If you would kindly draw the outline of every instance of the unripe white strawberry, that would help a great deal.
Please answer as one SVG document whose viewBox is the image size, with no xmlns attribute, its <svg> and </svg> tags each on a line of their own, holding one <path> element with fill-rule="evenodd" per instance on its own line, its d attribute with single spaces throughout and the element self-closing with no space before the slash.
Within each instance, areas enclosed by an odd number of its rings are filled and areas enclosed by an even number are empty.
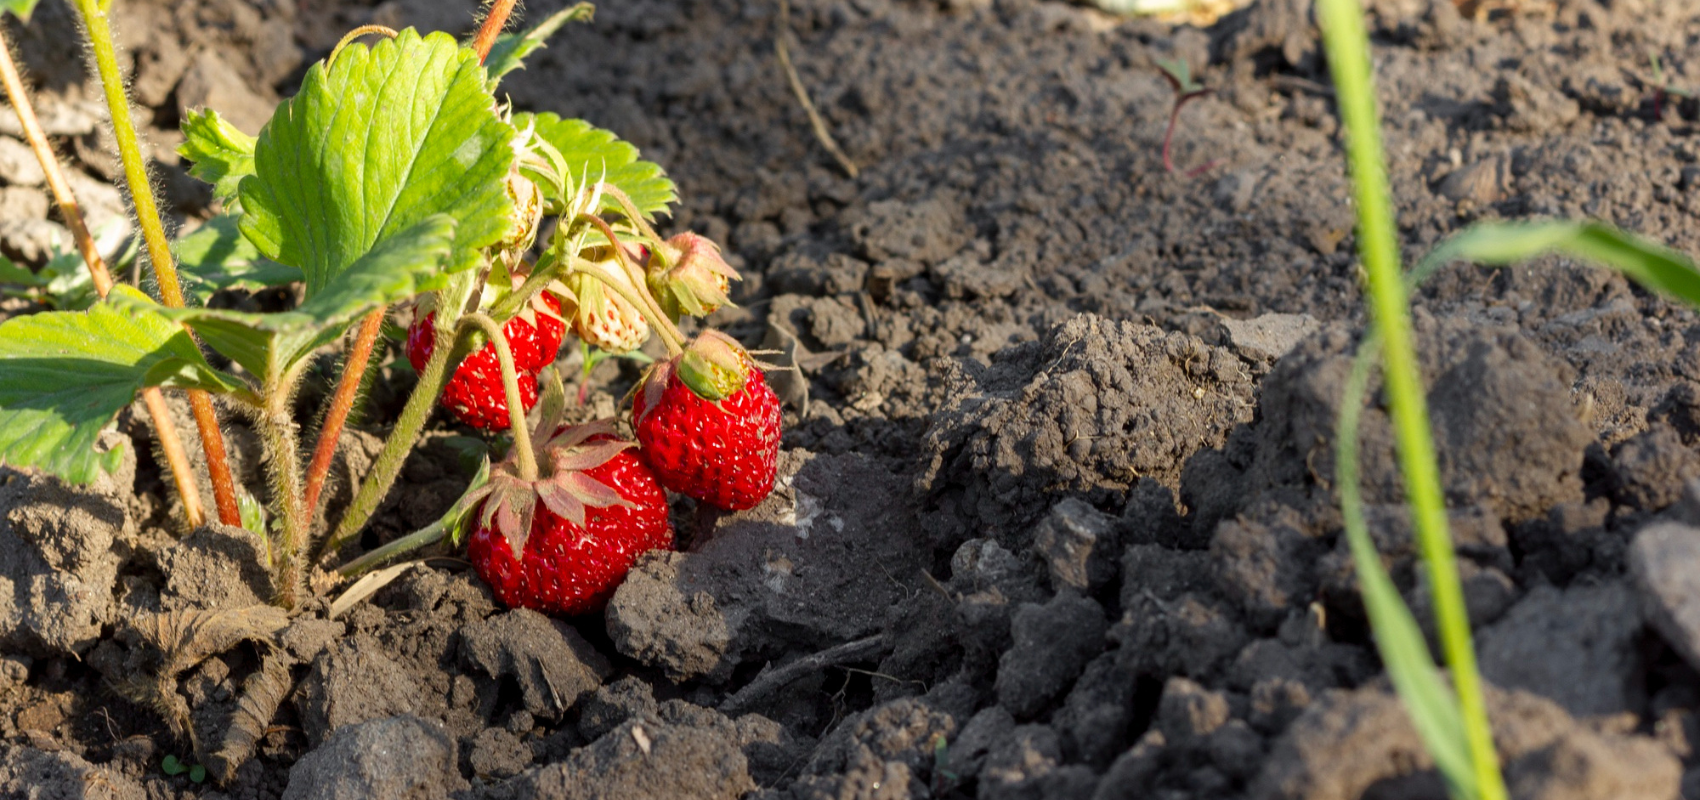
<svg viewBox="0 0 1700 800">
<path fill-rule="evenodd" d="M 578 301 L 569 318 L 575 333 L 584 341 L 606 352 L 618 354 L 636 350 L 650 337 L 650 327 L 639 311 L 616 292 L 605 286 L 600 279 L 582 272 L 568 274 L 565 282 Z M 601 272 L 608 275 L 634 294 L 643 290 L 631 284 L 624 271 L 616 261 L 603 262 Z"/>
</svg>

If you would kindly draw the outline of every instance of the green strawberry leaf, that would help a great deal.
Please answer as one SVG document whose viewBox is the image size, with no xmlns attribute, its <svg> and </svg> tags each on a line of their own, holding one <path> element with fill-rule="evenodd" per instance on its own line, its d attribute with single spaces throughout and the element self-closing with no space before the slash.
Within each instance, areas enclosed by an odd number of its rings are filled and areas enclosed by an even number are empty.
<svg viewBox="0 0 1700 800">
<path fill-rule="evenodd" d="M 485 60 L 490 90 L 494 90 L 501 77 L 512 71 L 523 68 L 523 60 L 535 51 L 545 47 L 547 39 L 568 23 L 576 21 L 591 22 L 595 8 L 590 2 L 581 2 L 549 16 L 542 22 L 522 34 L 504 34 L 498 37 Z"/>
<path fill-rule="evenodd" d="M 162 761 L 161 766 L 162 771 L 169 776 L 174 776 L 187 771 L 188 767 L 181 762 L 175 755 L 166 755 Z"/>
<path fill-rule="evenodd" d="M 27 268 L 19 266 L 9 259 L 0 255 L 0 284 L 20 285 L 32 288 L 42 288 L 48 284 L 50 278 L 45 278 Z"/>
<path fill-rule="evenodd" d="M 190 308 L 160 309 L 160 315 L 188 324 L 209 346 L 231 359 L 265 383 L 278 385 L 289 370 L 315 349 L 337 338 L 348 325 L 374 308 L 402 300 L 442 285 L 443 267 L 453 250 L 455 223 L 451 216 L 442 213 L 428 218 L 402 233 L 385 239 L 294 310 L 276 313 L 255 313 L 226 309 Z"/>
<path fill-rule="evenodd" d="M 221 118 L 214 110 L 190 111 L 180 127 L 186 138 L 176 152 L 192 163 L 189 174 L 214 186 L 214 194 L 229 206 L 236 203 L 239 184 L 242 179 L 254 173 L 255 138 L 244 133 Z"/>
<path fill-rule="evenodd" d="M 627 194 L 641 213 L 652 219 L 657 214 L 667 214 L 671 203 L 677 200 L 676 187 L 658 164 L 641 160 L 638 148 L 620 139 L 613 133 L 578 119 L 563 119 L 554 113 L 534 114 L 514 114 L 513 125 L 521 131 L 534 124 L 537 135 L 556 149 L 564 159 L 571 183 L 580 186 L 599 181 L 607 182 Z M 619 212 L 620 204 L 611 197 L 604 197 L 603 210 Z"/>
<path fill-rule="evenodd" d="M 163 309 L 136 289 L 121 285 L 113 288 L 110 302 L 97 303 L 85 312 L 45 312 L 11 319 L 0 326 L 0 461 L 18 467 L 37 467 L 76 483 L 87 483 L 116 468 L 118 453 L 97 454 L 95 447 L 100 433 L 143 387 L 166 386 L 229 392 L 241 386 L 235 378 L 212 368 L 182 327 L 159 313 Z"/>
<path fill-rule="evenodd" d="M 515 130 L 499 117 L 476 52 L 458 46 L 448 34 L 434 33 L 425 37 L 410 29 L 370 47 L 356 43 L 343 48 L 329 67 L 323 61 L 309 68 L 298 95 L 281 105 L 261 133 L 255 151 L 255 174 L 242 179 L 239 193 L 244 213 L 239 227 L 265 257 L 301 269 L 311 298 L 377 247 L 435 214 L 448 214 L 456 223 L 449 271 L 461 271 L 477 264 L 482 249 L 501 242 L 512 228 L 512 206 L 504 181 L 513 163 Z"/>
<path fill-rule="evenodd" d="M 212 218 L 195 231 L 176 240 L 173 245 L 184 290 L 205 304 L 215 292 L 227 289 L 243 289 L 254 291 L 288 284 L 303 279 L 300 270 L 265 259 L 238 229 L 238 215 L 228 214 Z"/>
<path fill-rule="evenodd" d="M 0 13 L 9 11 L 21 21 L 27 24 L 34 9 L 39 0 L 0 0 Z"/>
</svg>

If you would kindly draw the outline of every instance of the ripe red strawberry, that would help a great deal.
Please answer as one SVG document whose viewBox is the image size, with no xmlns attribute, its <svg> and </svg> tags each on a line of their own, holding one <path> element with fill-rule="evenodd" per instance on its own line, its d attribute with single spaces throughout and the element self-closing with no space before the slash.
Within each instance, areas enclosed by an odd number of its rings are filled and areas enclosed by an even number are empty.
<svg viewBox="0 0 1700 800">
<path fill-rule="evenodd" d="M 566 327 L 561 300 L 551 292 L 545 291 L 537 298 L 548 307 L 550 314 L 535 311 L 535 327 L 540 356 L 533 371 L 540 371 L 555 361 L 564 338 Z"/>
<path fill-rule="evenodd" d="M 506 396 L 502 383 L 499 361 L 494 344 L 487 342 L 481 349 L 465 358 L 445 386 L 442 401 L 463 423 L 476 428 L 499 429 L 509 425 Z M 536 373 L 555 360 L 562 338 L 564 323 L 538 313 L 514 315 L 503 327 L 519 376 L 519 386 L 525 410 L 529 412 L 538 401 Z M 406 350 L 409 360 L 416 370 L 422 370 L 433 352 L 435 340 L 434 313 L 430 312 L 409 326 Z M 541 297 L 558 313 L 560 302 L 545 292 Z M 538 323 L 527 320 L 527 316 L 534 316 Z"/>
<path fill-rule="evenodd" d="M 547 613 L 574 615 L 596 612 L 604 606 L 639 555 L 653 549 L 672 549 L 673 537 L 665 495 L 649 468 L 631 450 L 633 444 L 610 436 L 611 422 L 563 429 L 538 456 L 554 470 L 534 483 L 523 482 L 499 466 L 481 510 L 481 523 L 468 541 L 468 558 L 499 601 L 511 607 L 527 607 Z"/>
<path fill-rule="evenodd" d="M 666 488 L 725 509 L 742 510 L 755 506 L 771 492 L 776 477 L 781 431 L 780 401 L 746 352 L 731 338 L 711 330 L 699 336 L 683 354 L 654 368 L 634 400 L 634 422 L 643 457 Z"/>
</svg>

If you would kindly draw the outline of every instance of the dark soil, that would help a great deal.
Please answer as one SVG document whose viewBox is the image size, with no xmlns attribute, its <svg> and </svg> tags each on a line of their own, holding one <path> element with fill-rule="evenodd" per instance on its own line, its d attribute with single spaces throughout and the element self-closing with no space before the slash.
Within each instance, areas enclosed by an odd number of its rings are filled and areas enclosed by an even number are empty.
<svg viewBox="0 0 1700 800">
<path fill-rule="evenodd" d="M 630 0 L 608 3 L 503 84 L 518 107 L 582 116 L 633 140 L 677 179 L 685 201 L 671 225 L 720 239 L 747 278 L 715 324 L 794 363 L 781 487 L 758 509 L 721 518 L 678 508 L 687 551 L 646 556 L 601 617 L 561 620 L 499 608 L 472 572 L 443 559 L 414 569 L 333 619 L 328 608 L 224 631 L 168 687 L 202 733 L 200 752 L 124 687 L 158 665 L 153 614 L 258 604 L 269 592 L 244 534 L 211 528 L 180 539 L 145 424 L 124 420 L 137 462 L 89 490 L 10 472 L 0 483 L 0 795 L 21 797 L 900 798 L 1440 798 L 1445 789 L 1387 683 L 1371 643 L 1334 494 L 1333 420 L 1362 324 L 1349 195 L 1329 84 L 1307 0 L 1261 0 L 1205 30 L 1117 19 L 1054 0 L 794 0 L 799 73 L 862 176 L 849 180 L 817 144 L 771 52 L 778 3 L 765 0 Z M 1700 538 L 1700 467 L 1700 317 L 1603 271 L 1551 258 L 1510 269 L 1448 266 L 1417 297 L 1417 330 L 1447 495 L 1498 742 L 1515 798 L 1700 798 Z M 1400 228 L 1409 259 L 1478 218 L 1596 217 L 1700 254 L 1700 105 L 1673 95 L 1656 104 L 1647 53 L 1658 52 L 1673 88 L 1700 81 L 1700 2 L 1553 0 L 1462 18 L 1449 0 L 1374 0 L 1371 17 Z M 250 130 L 347 28 L 369 21 L 466 31 L 472 6 L 449 0 L 330 7 L 321 0 L 117 0 L 163 188 L 184 221 L 205 217 L 210 198 L 171 154 L 181 112 L 207 103 Z M 67 7 L 51 0 L 14 37 L 95 214 L 123 215 Z M 1426 621 L 1426 583 L 1402 509 L 1387 414 L 1373 406 L 1364 418 L 1365 484 L 1373 532 L 1401 589 Z M 370 530 L 368 546 L 422 526 L 453 502 L 468 476 L 445 420 Z M 0 121 L 0 252 L 38 264 L 56 223 Z M 280 707 L 227 784 L 163 774 L 164 756 L 218 766 L 211 747 L 251 690 L 275 673 Z M 1172 96 L 1155 62 L 1183 58 L 1215 93 L 1185 107 L 1175 153 L 1184 174 L 1164 172 L 1160 147 Z M 363 425 L 380 433 L 408 387 L 386 371 Z M 607 366 L 592 406 L 608 414 L 634 373 Z M 373 438 L 351 433 L 343 476 L 362 473 Z M 259 467 L 235 422 L 243 471 Z M 249 639 L 285 626 L 275 651 Z"/>
</svg>

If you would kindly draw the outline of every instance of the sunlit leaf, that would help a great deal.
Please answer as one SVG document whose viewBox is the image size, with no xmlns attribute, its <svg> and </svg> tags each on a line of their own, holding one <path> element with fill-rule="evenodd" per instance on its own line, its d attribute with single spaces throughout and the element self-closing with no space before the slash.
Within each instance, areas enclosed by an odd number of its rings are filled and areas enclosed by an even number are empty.
<svg viewBox="0 0 1700 800">
<path fill-rule="evenodd" d="M 627 194 L 641 213 L 652 218 L 657 214 L 668 213 L 669 205 L 677 200 L 676 187 L 658 164 L 641 160 L 638 148 L 618 138 L 614 133 L 594 126 L 580 119 L 564 119 L 553 113 L 514 115 L 513 124 L 521 130 L 533 124 L 538 135 L 559 151 L 564 160 L 571 183 L 580 186 L 603 180 Z M 603 201 L 604 210 L 617 212 L 621 210 L 617 200 L 606 196 Z"/>
<path fill-rule="evenodd" d="M 377 247 L 433 215 L 446 214 L 457 222 L 449 268 L 454 272 L 477 264 L 480 250 L 500 242 L 509 232 L 512 205 L 503 182 L 514 160 L 514 129 L 499 117 L 476 54 L 440 32 L 423 37 L 410 28 L 375 45 L 353 44 L 343 49 L 329 69 L 322 61 L 308 70 L 298 95 L 281 105 L 261 133 L 255 149 L 255 174 L 242 179 L 239 192 L 244 212 L 239 228 L 267 258 L 301 269 L 311 298 Z"/>
<path fill-rule="evenodd" d="M 0 325 L 0 461 L 18 467 L 36 467 L 78 483 L 89 483 L 116 466 L 116 453 L 99 454 L 95 449 L 101 430 L 147 386 L 167 386 L 229 391 L 239 386 L 235 379 L 211 368 L 184 329 L 160 313 L 164 309 L 133 288 L 120 285 L 114 288 L 111 302 L 98 303 L 85 312 L 47 312 L 14 318 Z"/>
<path fill-rule="evenodd" d="M 276 381 L 309 352 L 334 340 L 351 323 L 375 307 L 405 299 L 439 286 L 454 238 L 454 221 L 448 216 L 438 214 L 397 235 L 388 238 L 294 310 L 276 313 L 254 313 L 227 309 L 187 308 L 161 310 L 163 316 L 187 323 L 208 345 L 237 363 L 264 382 Z"/>
</svg>

